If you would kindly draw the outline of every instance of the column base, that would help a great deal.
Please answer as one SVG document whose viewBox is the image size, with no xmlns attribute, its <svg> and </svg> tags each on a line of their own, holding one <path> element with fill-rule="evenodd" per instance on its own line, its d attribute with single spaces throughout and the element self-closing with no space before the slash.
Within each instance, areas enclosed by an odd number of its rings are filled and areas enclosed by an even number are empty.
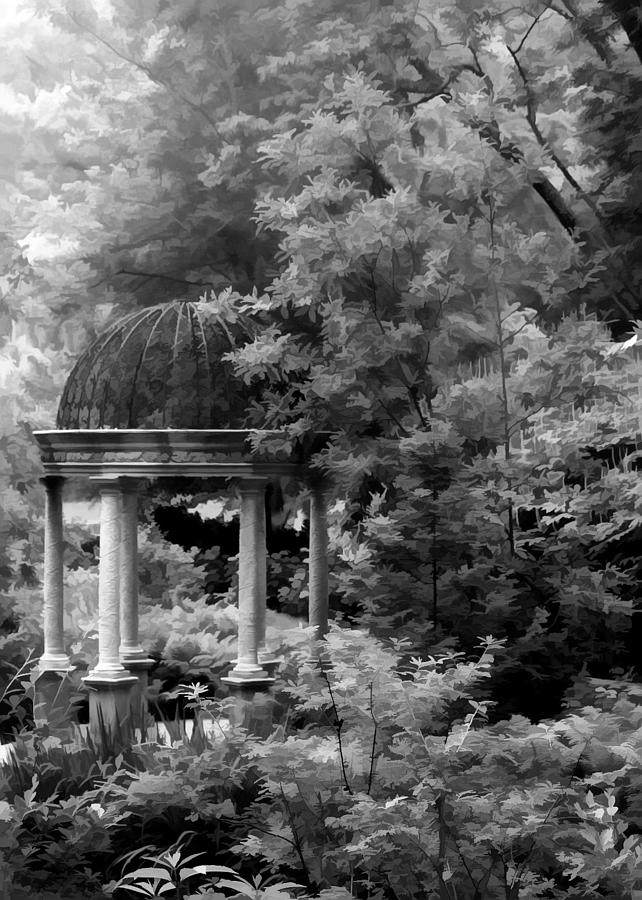
<svg viewBox="0 0 642 900">
<path fill-rule="evenodd" d="M 119 652 L 119 660 L 125 665 L 127 660 L 144 660 L 149 658 L 144 648 L 140 647 L 129 647 L 121 645 Z"/>
<path fill-rule="evenodd" d="M 48 667 L 37 674 L 34 689 L 34 703 L 33 708 L 34 722 L 37 727 L 46 726 L 50 733 L 63 737 L 71 734 L 76 717 L 73 699 L 78 690 L 78 685 L 72 681 L 70 674 L 74 671 L 73 667 L 55 670 Z"/>
<path fill-rule="evenodd" d="M 269 672 L 260 665 L 255 668 L 244 669 L 236 667 L 230 670 L 227 676 L 221 678 L 222 682 L 231 686 L 250 687 L 260 689 L 261 686 L 269 686 L 275 682 L 275 678 L 271 676 Z"/>
<path fill-rule="evenodd" d="M 148 710 L 147 694 L 149 679 L 148 675 L 149 671 L 155 664 L 156 660 L 146 657 L 140 658 L 125 658 L 121 661 L 128 671 L 136 680 L 131 689 L 131 711 L 133 726 L 136 731 L 140 730 L 141 738 L 147 733 L 154 720 Z"/>
<path fill-rule="evenodd" d="M 92 687 L 108 686 L 112 685 L 123 684 L 133 685 L 137 680 L 136 675 L 132 675 L 123 665 L 119 668 L 114 667 L 113 669 L 95 667 L 89 672 L 87 676 L 83 677 L 82 681 Z"/>
<path fill-rule="evenodd" d="M 106 754 L 111 755 L 131 745 L 134 734 L 134 724 L 132 720 L 132 688 L 137 682 L 136 676 L 127 675 L 114 678 L 93 673 L 82 679 L 90 687 L 89 696 L 89 734 L 96 745 Z"/>
<path fill-rule="evenodd" d="M 121 662 L 127 671 L 139 678 L 145 678 L 146 682 L 148 671 L 156 664 L 156 660 L 146 656 L 140 657 L 122 657 Z"/>
<path fill-rule="evenodd" d="M 65 653 L 59 654 L 43 654 L 38 661 L 38 671 L 42 673 L 49 672 L 66 673 L 74 669 L 71 663 L 70 657 Z"/>
<path fill-rule="evenodd" d="M 273 724 L 275 700 L 268 681 L 273 683 L 274 679 L 265 680 L 261 683 L 237 682 L 232 683 L 229 679 L 221 679 L 230 683 L 232 702 L 228 709 L 228 715 L 231 724 L 236 727 L 241 727 L 262 738 L 266 738 L 273 732 Z"/>
</svg>

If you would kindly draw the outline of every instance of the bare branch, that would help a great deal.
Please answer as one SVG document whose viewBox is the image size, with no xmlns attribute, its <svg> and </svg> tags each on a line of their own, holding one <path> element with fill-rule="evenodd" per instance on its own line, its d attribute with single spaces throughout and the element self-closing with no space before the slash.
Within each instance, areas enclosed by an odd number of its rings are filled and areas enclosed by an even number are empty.
<svg viewBox="0 0 642 900">
<path fill-rule="evenodd" d="M 306 887 L 311 887 L 312 883 L 308 866 L 303 853 L 300 837 L 296 828 L 293 815 L 285 794 L 282 783 L 279 784 L 283 804 L 285 808 L 294 840 L 293 844 L 299 858 L 306 883 Z"/>
<path fill-rule="evenodd" d="M 537 122 L 537 102 L 525 70 L 518 58 L 518 53 L 524 39 L 516 50 L 506 47 L 514 62 L 524 87 L 526 99 L 526 115 L 527 121 L 538 143 L 549 155 L 566 180 L 582 198 L 590 208 L 598 220 L 601 221 L 600 213 L 596 203 L 577 181 L 555 150 L 550 142 L 544 135 Z"/>
<path fill-rule="evenodd" d="M 628 0 L 604 0 L 604 5 L 608 8 L 627 35 L 631 45 L 637 55 L 640 62 L 642 63 L 642 23 L 640 20 L 640 11 L 639 4 Z"/>
<path fill-rule="evenodd" d="M 379 724 L 374 715 L 373 706 L 373 683 L 371 682 L 369 686 L 370 700 L 369 711 L 374 727 L 371 751 L 369 773 L 368 780 L 367 793 L 370 794 L 373 780 L 376 757 L 375 755 L 378 730 L 378 724 Z"/>
<path fill-rule="evenodd" d="M 204 287 L 209 286 L 213 287 L 215 282 L 207 281 L 197 281 L 178 277 L 167 274 L 159 273 L 151 273 L 125 269 L 120 269 L 110 277 L 116 277 L 122 275 L 134 277 L 142 277 L 147 279 L 156 278 L 167 280 L 178 283 L 200 286 Z M 106 276 L 101 282 L 97 282 L 93 287 L 105 281 L 110 276 Z"/>
<path fill-rule="evenodd" d="M 338 711 L 329 678 L 323 667 L 321 673 L 327 685 L 335 718 L 335 727 L 337 732 L 341 769 L 345 788 L 351 796 L 353 792 L 347 777 L 347 771 L 343 749 L 342 740 L 343 719 L 339 717 Z"/>
<path fill-rule="evenodd" d="M 516 55 L 520 52 L 528 38 L 539 21 L 542 15 L 547 11 L 548 7 L 546 7 L 536 16 L 531 24 L 523 36 L 518 45 L 515 51 Z"/>
<path fill-rule="evenodd" d="M 67 10 L 68 17 L 83 31 L 90 35 L 122 60 L 133 66 L 143 73 L 153 82 L 163 87 L 203 117 L 213 130 L 219 140 L 223 140 L 217 126 L 216 122 L 201 105 L 191 100 L 172 86 L 167 80 L 162 78 L 148 66 L 121 51 L 105 38 L 93 30 L 86 24 L 80 21 L 78 17 Z"/>
</svg>

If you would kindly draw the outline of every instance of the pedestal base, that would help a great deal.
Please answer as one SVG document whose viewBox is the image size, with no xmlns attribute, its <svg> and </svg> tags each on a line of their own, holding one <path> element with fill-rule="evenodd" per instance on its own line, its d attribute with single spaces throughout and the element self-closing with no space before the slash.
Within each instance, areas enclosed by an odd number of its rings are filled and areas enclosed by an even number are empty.
<svg viewBox="0 0 642 900">
<path fill-rule="evenodd" d="M 70 657 L 64 652 L 59 654 L 43 654 L 38 661 L 38 667 L 40 671 L 66 672 L 73 668 L 71 664 Z"/>
<path fill-rule="evenodd" d="M 136 679 L 131 689 L 131 713 L 134 730 L 141 730 L 141 739 L 153 723 L 153 719 L 148 710 L 147 694 L 149 679 L 149 672 L 156 662 L 154 659 L 145 657 L 141 658 L 122 658 L 122 663 L 125 667 Z"/>
<path fill-rule="evenodd" d="M 137 678 L 128 674 L 111 677 L 100 673 L 93 673 L 82 679 L 89 688 L 89 734 L 96 745 L 105 753 L 110 755 L 118 752 L 132 743 L 134 731 L 132 717 L 132 689 L 138 682 Z"/>
<path fill-rule="evenodd" d="M 229 678 L 224 680 L 230 685 L 231 703 L 228 711 L 230 722 L 234 727 L 242 727 L 248 731 L 262 738 L 266 738 L 271 734 L 273 727 L 273 716 L 275 701 L 267 683 L 262 689 L 247 684 L 231 683 Z"/>
<path fill-rule="evenodd" d="M 257 662 L 247 662 L 237 658 L 233 667 L 221 680 L 227 684 L 240 686 L 244 685 L 252 687 L 260 690 L 262 685 L 269 686 L 275 681 L 271 674 L 264 665 L 263 659 L 259 658 Z"/>
<path fill-rule="evenodd" d="M 262 668 L 247 670 L 233 668 L 227 675 L 221 678 L 222 682 L 233 687 L 247 687 L 252 689 L 259 690 L 263 687 L 268 687 L 274 684 L 275 680 L 266 669 Z"/>
<path fill-rule="evenodd" d="M 34 696 L 34 724 L 39 727 L 46 726 L 51 733 L 61 736 L 71 735 L 76 718 L 74 709 L 73 698 L 77 691 L 78 687 L 70 677 L 74 669 L 70 666 L 61 669 L 43 668 L 41 659 L 38 667 L 39 671 L 36 678 Z"/>
</svg>

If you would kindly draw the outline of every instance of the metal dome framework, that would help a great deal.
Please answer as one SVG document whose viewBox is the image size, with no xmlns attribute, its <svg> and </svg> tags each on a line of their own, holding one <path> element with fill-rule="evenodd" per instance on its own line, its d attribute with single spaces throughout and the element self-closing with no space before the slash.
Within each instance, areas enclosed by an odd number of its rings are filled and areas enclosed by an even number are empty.
<svg viewBox="0 0 642 900">
<path fill-rule="evenodd" d="M 76 362 L 62 394 L 55 430 L 35 431 L 45 473 L 44 650 L 39 667 L 43 695 L 62 697 L 59 685 L 72 666 L 64 642 L 63 605 L 64 559 L 63 489 L 66 478 L 81 476 L 98 486 L 101 500 L 98 617 L 98 662 L 84 680 L 90 689 L 90 729 L 95 739 L 128 732 L 144 701 L 150 660 L 138 637 L 137 490 L 142 480 L 182 476 L 234 481 L 240 496 L 238 659 L 225 680 L 232 690 L 266 690 L 274 681 L 275 660 L 266 644 L 267 554 L 265 540 L 265 492 L 271 478 L 287 476 L 304 484 L 310 496 L 309 622 L 318 638 L 327 631 L 328 595 L 326 497 L 324 486 L 309 470 L 308 460 L 329 438 L 317 433 L 304 456 L 256 451 L 256 431 L 246 427 L 250 394 L 225 356 L 238 342 L 227 323 L 208 312 L 207 305 L 179 300 L 133 313 L 108 328 Z"/>
<path fill-rule="evenodd" d="M 59 406 L 57 422 L 58 429 L 149 428 L 227 429 L 244 427 L 250 397 L 248 387 L 234 373 L 232 364 L 224 356 L 237 347 L 238 339 L 225 319 L 209 312 L 206 304 L 185 300 L 178 300 L 137 311 L 119 320 L 104 332 L 77 361 L 68 379 Z"/>
</svg>

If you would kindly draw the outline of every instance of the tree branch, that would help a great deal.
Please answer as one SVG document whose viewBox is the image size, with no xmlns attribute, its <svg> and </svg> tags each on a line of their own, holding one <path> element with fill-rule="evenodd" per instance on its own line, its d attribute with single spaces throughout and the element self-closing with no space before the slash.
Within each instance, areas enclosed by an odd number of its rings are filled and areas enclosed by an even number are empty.
<svg viewBox="0 0 642 900">
<path fill-rule="evenodd" d="M 553 6 L 549 7 L 561 16 L 573 22 L 576 26 L 580 34 L 592 47 L 603 62 L 610 68 L 613 60 L 613 53 L 607 41 L 603 40 L 599 33 L 593 26 L 588 18 L 582 18 L 574 0 L 560 0 L 571 15 L 569 16 L 565 15 L 561 10 Z"/>
<path fill-rule="evenodd" d="M 535 16 L 533 21 L 526 31 L 521 39 L 515 52 L 519 53 L 523 47 L 526 41 L 539 21 L 541 17 L 548 8 L 549 7 L 545 7 L 537 16 Z"/>
<path fill-rule="evenodd" d="M 577 227 L 576 217 L 557 189 L 543 173 L 538 172 L 532 179 L 532 186 L 535 191 L 547 205 L 560 223 L 569 234 L 574 234 Z M 504 159 L 512 164 L 521 164 L 524 160 L 522 151 L 513 143 L 504 139 L 496 121 L 486 122 L 473 118 L 467 123 L 477 130 L 481 138 L 487 141 Z"/>
<path fill-rule="evenodd" d="M 555 164 L 568 182 L 591 206 L 594 213 L 598 216 L 598 210 L 591 199 L 586 200 L 585 193 L 566 165 L 562 161 L 550 143 L 543 134 L 537 122 L 537 103 L 526 73 L 518 58 L 519 50 L 523 43 L 523 39 L 516 51 L 507 45 L 507 49 L 513 60 L 519 74 L 524 87 L 526 99 L 526 115 L 527 121 L 539 145 L 549 153 Z"/>
<path fill-rule="evenodd" d="M 375 755 L 378 729 L 378 724 L 379 724 L 374 715 L 373 706 L 373 683 L 371 682 L 369 686 L 370 698 L 370 703 L 369 710 L 371 718 L 373 722 L 374 728 L 372 743 L 368 781 L 367 792 L 370 795 L 373 780 L 376 757 Z"/>
<path fill-rule="evenodd" d="M 609 10 L 626 33 L 633 49 L 637 55 L 640 62 L 642 63 L 642 22 L 640 16 L 640 6 L 638 2 L 632 2 L 632 0 L 604 0 L 604 4 Z"/>
<path fill-rule="evenodd" d="M 326 683 L 329 692 L 333 710 L 335 717 L 335 727 L 337 732 L 340 760 L 343 780 L 345 788 L 351 796 L 353 792 L 347 777 L 347 772 L 343 750 L 342 739 L 341 733 L 343 728 L 343 719 L 339 717 L 338 711 L 329 678 L 325 670 L 321 669 L 321 673 Z"/>
<path fill-rule="evenodd" d="M 532 187 L 549 208 L 566 231 L 573 234 L 577 226 L 576 217 L 565 202 L 560 193 L 545 175 L 538 173 L 532 180 Z M 503 137 L 496 121 L 486 122 L 476 118 L 471 118 L 468 123 L 473 128 L 506 160 L 514 164 L 523 162 L 523 154 L 517 146 Z M 474 48 L 470 47 L 473 58 L 473 64 L 464 64 L 453 69 L 447 79 L 434 87 L 431 91 L 415 101 L 409 101 L 405 106 L 412 109 L 439 96 L 450 97 L 449 87 L 463 71 L 470 71 L 482 79 L 487 78 Z M 428 84 L 432 87 L 435 81 L 435 73 L 422 60 L 413 58 L 410 62 L 423 77 L 424 84 Z M 405 93 L 421 91 L 422 85 L 403 82 L 400 86 Z M 536 19 L 520 42 L 520 48 L 536 23 Z M 491 91 L 493 85 L 486 85 Z"/>
<path fill-rule="evenodd" d="M 293 816 L 283 788 L 283 783 L 279 784 L 283 804 L 287 813 L 290 826 L 294 839 L 293 844 L 299 858 L 307 888 L 313 887 L 307 863 L 303 854 L 302 847 L 299 835 L 295 825 Z"/>
<path fill-rule="evenodd" d="M 133 66 L 143 73 L 153 82 L 163 87 L 176 97 L 202 116 L 211 127 L 218 138 L 222 140 L 216 121 L 206 112 L 203 107 L 191 100 L 173 87 L 170 83 L 156 74 L 150 67 L 131 57 L 119 50 L 107 40 L 88 26 L 80 21 L 76 15 L 67 11 L 68 16 L 80 30 L 87 33 L 121 59 Z"/>
<path fill-rule="evenodd" d="M 118 276 L 124 275 L 132 277 L 140 277 L 148 279 L 155 278 L 167 280 L 178 283 L 193 285 L 204 287 L 214 287 L 214 282 L 208 281 L 196 281 L 160 273 L 151 273 L 125 269 L 121 269 L 89 286 L 93 288 L 98 286 L 106 281 L 110 277 L 114 278 Z"/>
</svg>

